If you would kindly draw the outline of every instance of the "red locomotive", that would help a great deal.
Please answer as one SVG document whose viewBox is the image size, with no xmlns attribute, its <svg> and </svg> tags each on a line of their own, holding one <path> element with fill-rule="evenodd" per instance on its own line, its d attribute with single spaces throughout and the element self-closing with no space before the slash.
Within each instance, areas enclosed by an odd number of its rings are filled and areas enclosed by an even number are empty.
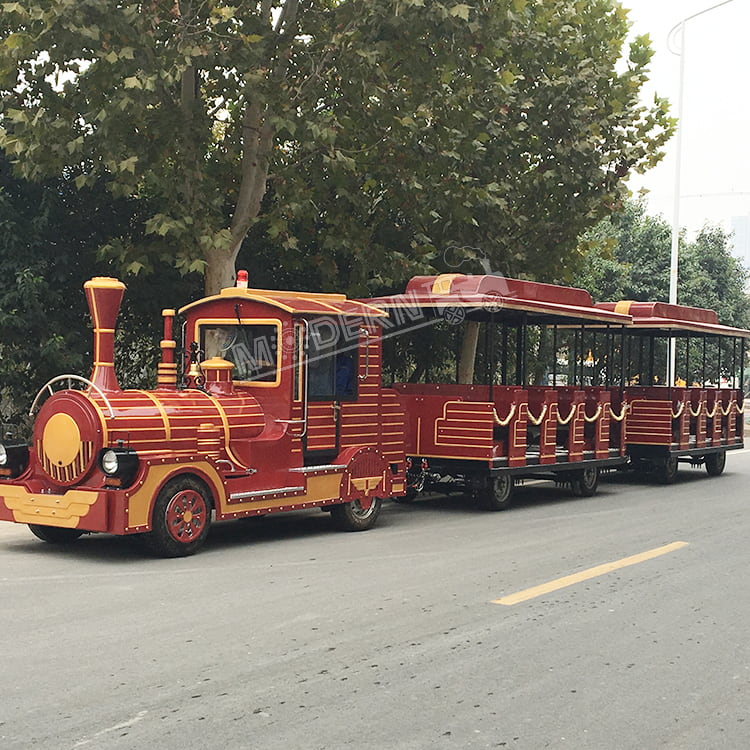
<svg viewBox="0 0 750 750">
<path fill-rule="evenodd" d="M 121 390 L 114 372 L 114 328 L 125 285 L 112 278 L 95 278 L 84 284 L 94 326 L 94 366 L 90 380 L 67 374 L 54 379 L 41 390 L 31 409 L 38 409 L 30 445 L 0 445 L 0 519 L 25 524 L 45 542 L 69 542 L 85 533 L 140 534 L 159 555 L 190 555 L 203 545 L 212 521 L 316 507 L 329 511 L 338 528 L 366 530 L 376 522 L 383 498 L 410 499 L 424 489 L 458 486 L 490 511 L 508 508 L 518 478 L 550 478 L 582 496 L 595 494 L 602 470 L 630 466 L 656 471 L 660 481 L 673 481 L 678 460 L 704 465 L 711 476 L 722 472 L 726 451 L 743 446 L 742 394 L 745 330 L 720 326 L 712 312 L 655 303 L 594 304 L 586 291 L 493 276 L 450 274 L 412 279 L 403 295 L 356 301 L 342 295 L 249 289 L 242 270 L 236 286 L 182 308 L 188 355 L 184 368 L 177 362 L 172 310 L 166 310 L 156 390 Z M 389 386 L 384 386 L 382 341 L 402 334 L 426 341 L 426 328 L 447 327 L 451 344 L 422 358 L 439 362 L 441 378 L 428 376 L 426 367 Z M 657 384 L 672 350 L 692 387 Z M 447 351 L 464 350 L 460 368 L 446 367 Z"/>
<path fill-rule="evenodd" d="M 54 392 L 50 381 L 37 399 L 50 392 L 36 415 L 31 446 L 7 446 L 0 455 L 0 519 L 29 524 L 35 535 L 49 542 L 71 541 L 86 531 L 141 535 L 157 553 L 170 557 L 193 553 L 204 543 L 213 515 L 218 520 L 319 506 L 329 509 L 337 526 L 358 531 L 374 525 L 383 498 L 404 492 L 403 414 L 395 392 L 381 387 L 380 350 L 377 322 L 384 312 L 340 295 L 251 290 L 244 284 L 184 307 L 187 340 L 194 343 L 186 387 L 179 388 L 172 329 L 174 310 L 164 310 L 165 330 L 156 391 L 120 390 L 114 371 L 114 327 L 125 286 L 113 278 L 94 278 L 84 285 L 95 329 L 94 366 L 90 380 L 64 375 L 54 381 L 80 381 L 86 389 Z"/>
</svg>

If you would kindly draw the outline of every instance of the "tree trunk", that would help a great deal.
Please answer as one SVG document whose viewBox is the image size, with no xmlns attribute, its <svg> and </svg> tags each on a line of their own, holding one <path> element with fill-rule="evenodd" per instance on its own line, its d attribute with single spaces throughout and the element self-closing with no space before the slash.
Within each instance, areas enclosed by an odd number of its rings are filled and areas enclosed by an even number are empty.
<svg viewBox="0 0 750 750">
<path fill-rule="evenodd" d="M 207 296 L 218 294 L 224 288 L 235 285 L 235 263 L 239 249 L 237 245 L 234 251 L 212 248 L 205 251 L 205 259 L 207 263 L 204 279 L 204 289 Z M 249 269 L 250 281 L 252 287 L 252 269 Z"/>
<path fill-rule="evenodd" d="M 474 380 L 475 361 L 478 343 L 479 327 L 479 321 L 467 320 L 464 325 L 464 332 L 458 369 L 458 383 L 463 384 L 473 384 Z"/>
<path fill-rule="evenodd" d="M 217 294 L 221 289 L 233 285 L 235 277 L 235 261 L 250 228 L 260 213 L 262 200 L 265 195 L 275 134 L 271 121 L 273 113 L 266 102 L 261 101 L 257 93 L 248 84 L 241 120 L 243 149 L 241 161 L 241 175 L 239 192 L 230 228 L 231 244 L 229 248 L 209 248 L 204 251 L 207 266 L 205 276 L 205 294 L 210 295 Z M 288 61 L 282 51 L 286 41 L 292 39 L 296 30 L 299 0 L 286 0 L 275 22 L 272 18 L 270 0 L 263 0 L 261 7 L 261 19 L 270 23 L 280 42 L 275 61 L 268 60 L 272 80 L 279 86 L 286 76 Z M 248 270 L 252 287 L 253 268 Z"/>
</svg>

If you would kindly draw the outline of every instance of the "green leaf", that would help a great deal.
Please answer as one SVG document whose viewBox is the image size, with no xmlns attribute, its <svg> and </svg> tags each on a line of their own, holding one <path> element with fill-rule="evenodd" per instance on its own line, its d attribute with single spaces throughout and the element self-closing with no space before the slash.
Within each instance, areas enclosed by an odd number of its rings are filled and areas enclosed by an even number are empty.
<svg viewBox="0 0 750 750">
<path fill-rule="evenodd" d="M 449 12 L 451 16 L 460 18 L 468 22 L 471 8 L 468 4 L 457 4 L 451 8 Z"/>
<path fill-rule="evenodd" d="M 138 161 L 138 156 L 132 156 L 118 163 L 118 169 L 122 172 L 128 172 L 134 175 L 135 171 L 135 166 Z"/>
</svg>

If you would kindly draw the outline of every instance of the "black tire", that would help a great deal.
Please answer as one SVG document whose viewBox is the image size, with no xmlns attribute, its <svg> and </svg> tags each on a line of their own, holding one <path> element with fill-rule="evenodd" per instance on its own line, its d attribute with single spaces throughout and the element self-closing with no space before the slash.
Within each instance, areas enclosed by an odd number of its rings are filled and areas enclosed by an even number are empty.
<svg viewBox="0 0 750 750">
<path fill-rule="evenodd" d="M 155 502 L 152 517 L 152 530 L 143 535 L 143 540 L 152 552 L 162 557 L 179 557 L 191 555 L 198 551 L 204 544 L 210 528 L 212 508 L 210 494 L 202 483 L 192 477 L 182 476 L 170 480 L 159 493 Z"/>
<path fill-rule="evenodd" d="M 369 507 L 365 507 L 358 499 L 345 503 L 331 506 L 331 515 L 334 525 L 341 531 L 365 531 L 373 527 L 380 513 L 382 502 L 381 498 L 373 498 Z"/>
<path fill-rule="evenodd" d="M 706 471 L 709 476 L 719 476 L 724 470 L 726 463 L 726 451 L 724 450 L 705 455 L 705 465 Z"/>
<path fill-rule="evenodd" d="M 570 483 L 572 493 L 577 497 L 590 497 L 596 494 L 598 489 L 599 477 L 599 472 L 598 467 L 588 467 L 574 473 Z"/>
<path fill-rule="evenodd" d="M 41 540 L 51 544 L 66 545 L 74 542 L 84 533 L 82 530 L 33 524 L 28 524 L 29 528 L 34 535 Z"/>
<path fill-rule="evenodd" d="M 661 484 L 667 485 L 674 483 L 677 477 L 678 469 L 678 460 L 676 456 L 672 456 L 655 463 L 654 467 L 656 479 Z"/>
<path fill-rule="evenodd" d="M 487 486 L 479 491 L 477 498 L 480 507 L 489 511 L 499 511 L 506 510 L 512 505 L 514 490 L 514 481 L 512 475 L 505 473 L 501 473 L 494 477 L 491 477 Z"/>
</svg>

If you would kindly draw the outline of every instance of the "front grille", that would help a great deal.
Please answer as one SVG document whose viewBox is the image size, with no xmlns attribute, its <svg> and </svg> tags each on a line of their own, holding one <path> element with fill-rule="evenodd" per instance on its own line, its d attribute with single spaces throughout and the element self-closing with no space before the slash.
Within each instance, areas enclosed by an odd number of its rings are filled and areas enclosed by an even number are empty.
<svg viewBox="0 0 750 750">
<path fill-rule="evenodd" d="M 69 485 L 82 479 L 88 468 L 93 454 L 93 441 L 81 441 L 79 450 L 73 461 L 66 465 L 62 466 L 51 461 L 46 454 L 41 440 L 36 443 L 37 454 L 44 472 L 54 481 L 63 485 Z"/>
</svg>

